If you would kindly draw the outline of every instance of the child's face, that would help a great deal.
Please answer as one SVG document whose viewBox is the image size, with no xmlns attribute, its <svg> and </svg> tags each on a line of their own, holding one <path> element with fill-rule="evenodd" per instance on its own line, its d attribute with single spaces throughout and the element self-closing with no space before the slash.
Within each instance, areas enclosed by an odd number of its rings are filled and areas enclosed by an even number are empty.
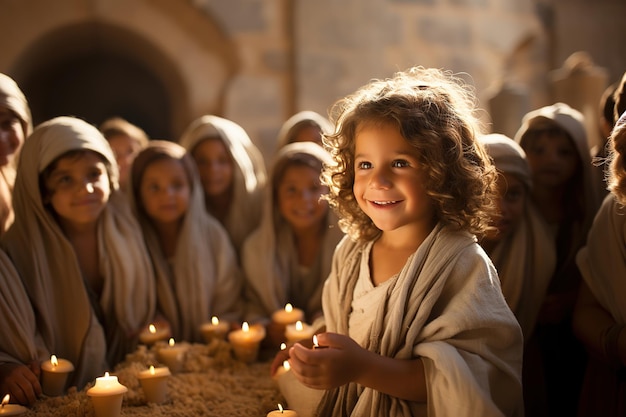
<svg viewBox="0 0 626 417">
<path fill-rule="evenodd" d="M 14 113 L 8 109 L 0 106 L 0 166 L 4 166 L 10 163 L 16 153 L 24 142 L 24 134 L 21 122 L 19 118 Z"/>
<path fill-rule="evenodd" d="M 57 163 L 55 168 L 45 180 L 47 195 L 44 202 L 51 205 L 62 223 L 75 227 L 80 226 L 90 225 L 96 222 L 107 203 L 111 193 L 109 177 L 102 157 L 92 151 L 78 156 L 62 157 Z"/>
<path fill-rule="evenodd" d="M 417 152 L 401 134 L 398 128 L 392 125 L 366 125 L 357 130 L 355 138 L 355 176 L 353 191 L 359 206 L 378 228 L 384 232 L 399 230 L 405 230 L 414 234 L 416 226 L 422 232 L 430 230 L 434 225 L 435 211 L 431 200 L 424 187 L 425 175 L 417 157 Z"/>
<path fill-rule="evenodd" d="M 194 148 L 192 156 L 196 162 L 205 194 L 210 197 L 217 197 L 222 195 L 229 190 L 233 180 L 234 170 L 234 165 L 230 154 L 221 140 L 217 139 L 209 139 L 201 142 Z"/>
<path fill-rule="evenodd" d="M 298 231 L 313 230 L 318 230 L 319 226 L 324 219 L 328 209 L 328 205 L 326 201 L 320 201 L 321 195 L 327 192 L 327 188 L 321 184 L 319 178 L 320 172 L 308 166 L 297 165 L 286 168 L 283 177 L 278 186 L 277 193 L 277 203 L 280 214 L 290 225 L 293 229 Z"/>
<path fill-rule="evenodd" d="M 119 180 L 120 184 L 126 184 L 131 166 L 134 159 L 141 148 L 138 142 L 130 137 L 122 134 L 113 136 L 108 139 L 109 144 L 115 156 L 119 169 Z"/>
<path fill-rule="evenodd" d="M 525 149 L 533 177 L 533 182 L 536 186 L 549 187 L 560 187 L 566 185 L 574 176 L 579 166 L 579 156 L 573 142 L 565 134 L 552 135 L 542 134 L 538 136 L 529 138 L 525 145 Z"/>
<path fill-rule="evenodd" d="M 495 220 L 493 225 L 497 230 L 487 234 L 486 239 L 493 241 L 499 241 L 505 238 L 515 231 L 523 216 L 527 193 L 525 185 L 517 176 L 506 173 L 500 173 L 497 180 L 498 196 L 497 203 L 499 210 L 499 215 Z"/>
<path fill-rule="evenodd" d="M 184 216 L 188 209 L 191 191 L 189 181 L 185 170 L 180 161 L 169 158 L 155 161 L 149 164 L 145 170 L 140 185 L 140 194 L 141 202 L 148 217 L 154 222 L 160 224 L 170 224 L 178 221 Z"/>
</svg>

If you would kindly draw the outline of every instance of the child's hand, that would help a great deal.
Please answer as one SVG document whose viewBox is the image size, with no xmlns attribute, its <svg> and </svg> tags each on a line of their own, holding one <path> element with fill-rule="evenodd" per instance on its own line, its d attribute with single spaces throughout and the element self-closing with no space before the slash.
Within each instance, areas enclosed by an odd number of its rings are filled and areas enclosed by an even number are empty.
<svg viewBox="0 0 626 417">
<path fill-rule="evenodd" d="M 289 351 L 291 370 L 301 383 L 311 388 L 318 389 L 331 389 L 356 380 L 364 367 L 364 355 L 366 351 L 353 340 L 347 336 L 334 333 L 322 333 L 317 335 L 319 348 L 308 349 L 297 342 Z"/>
<path fill-rule="evenodd" d="M 6 394 L 10 394 L 11 402 L 27 405 L 34 403 L 42 393 L 38 376 L 33 372 L 33 368 L 39 369 L 33 365 L 29 366 L 13 363 L 5 363 L 0 366 L 0 391 L 2 395 Z"/>
</svg>

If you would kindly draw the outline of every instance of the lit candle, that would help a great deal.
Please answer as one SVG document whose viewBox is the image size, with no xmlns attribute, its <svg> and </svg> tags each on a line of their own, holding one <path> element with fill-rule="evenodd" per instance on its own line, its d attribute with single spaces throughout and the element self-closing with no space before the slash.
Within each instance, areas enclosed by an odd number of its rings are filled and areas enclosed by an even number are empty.
<svg viewBox="0 0 626 417">
<path fill-rule="evenodd" d="M 250 327 L 247 322 L 244 322 L 241 329 L 233 331 L 228 334 L 228 338 L 233 348 L 236 358 L 244 362 L 250 363 L 255 361 L 258 356 L 259 346 L 266 334 L 264 327 L 257 325 Z"/>
<path fill-rule="evenodd" d="M 74 366 L 69 360 L 63 359 L 58 359 L 55 355 L 51 355 L 51 359 L 48 361 L 44 361 L 41 365 L 41 370 L 42 390 L 45 395 L 52 396 L 59 396 L 64 394 L 68 377 L 71 372 L 74 371 Z"/>
<path fill-rule="evenodd" d="M 319 348 L 318 340 L 317 335 L 313 335 L 313 340 L 312 338 L 313 343 L 313 347 L 314 349 Z"/>
<path fill-rule="evenodd" d="M 166 367 L 161 367 L 155 368 L 153 365 L 147 370 L 142 371 L 137 375 L 145 395 L 147 402 L 152 403 L 161 404 L 167 400 L 167 380 L 171 374 L 169 369 Z"/>
<path fill-rule="evenodd" d="M 290 410 L 284 409 L 283 408 L 281 404 L 278 404 L 278 410 L 270 411 L 267 415 L 267 417 L 298 417 L 298 415 L 294 410 Z"/>
<path fill-rule="evenodd" d="M 223 340 L 228 332 L 230 325 L 227 321 L 221 321 L 215 316 L 211 317 L 211 322 L 203 323 L 201 326 L 201 333 L 205 339 L 206 343 L 210 343 L 214 339 L 219 339 Z"/>
<path fill-rule="evenodd" d="M 298 321 L 304 321 L 304 314 L 303 310 L 294 307 L 289 303 L 287 303 L 284 308 L 276 311 L 272 315 L 272 321 L 277 324 L 286 325 L 294 323 Z"/>
<path fill-rule="evenodd" d="M 96 378 L 96 384 L 87 390 L 87 395 L 91 397 L 96 417 L 119 417 L 121 412 L 121 407 L 124 394 L 128 391 L 127 387 L 119 383 L 117 376 L 113 376 L 106 372 L 104 376 Z"/>
<path fill-rule="evenodd" d="M 283 361 L 282 367 L 279 367 L 274 374 L 273 379 L 277 380 L 280 376 L 289 371 L 290 371 L 290 364 L 287 359 L 286 361 Z"/>
<path fill-rule="evenodd" d="M 298 321 L 294 324 L 290 324 L 286 326 L 285 336 L 287 340 L 287 345 L 290 346 L 299 341 L 306 339 L 310 339 L 314 334 L 314 330 L 312 326 L 307 324 L 300 321 Z"/>
<path fill-rule="evenodd" d="M 149 345 L 153 344 L 158 341 L 162 340 L 166 340 L 169 336 L 169 330 L 167 327 L 157 328 L 154 324 L 150 324 L 149 327 L 140 333 L 139 338 L 140 342 L 144 344 Z"/>
<path fill-rule="evenodd" d="M 185 354 L 188 349 L 188 346 L 183 344 L 175 344 L 174 338 L 170 338 L 167 347 L 160 349 L 158 352 L 159 361 L 164 364 L 174 373 L 179 372 L 182 368 L 184 361 Z"/>
<path fill-rule="evenodd" d="M 10 395 L 6 394 L 3 399 L 0 406 L 0 415 L 5 416 L 9 416 L 18 415 L 26 412 L 29 410 L 25 407 L 17 404 L 9 404 L 10 399 Z"/>
</svg>

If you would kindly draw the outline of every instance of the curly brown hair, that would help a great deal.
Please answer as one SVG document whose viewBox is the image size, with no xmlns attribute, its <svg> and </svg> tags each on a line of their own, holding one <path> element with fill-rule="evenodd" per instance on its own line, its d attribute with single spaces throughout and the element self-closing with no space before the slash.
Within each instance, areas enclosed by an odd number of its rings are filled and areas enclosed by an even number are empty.
<svg viewBox="0 0 626 417">
<path fill-rule="evenodd" d="M 626 205 L 626 112 L 618 121 L 613 129 L 609 139 L 610 149 L 608 159 L 610 162 L 609 169 L 607 173 L 607 180 L 608 188 L 616 197 L 621 205 Z"/>
<path fill-rule="evenodd" d="M 336 128 L 334 134 L 324 135 L 324 145 L 331 154 L 335 164 L 326 166 L 323 172 L 323 180 L 329 188 L 328 201 L 340 218 L 340 227 L 355 240 L 371 240 L 381 232 L 360 208 L 353 193 L 355 175 L 354 158 L 356 133 L 365 124 L 392 124 L 397 127 L 404 138 L 418 151 L 419 161 L 426 169 L 425 189 L 433 201 L 438 222 L 457 230 L 465 230 L 480 236 L 489 228 L 490 219 L 495 210 L 496 183 L 497 173 L 487 153 L 477 139 L 481 133 L 481 125 L 476 115 L 477 110 L 474 90 L 460 78 L 448 71 L 415 67 L 384 80 L 373 80 L 352 94 L 338 101 L 332 106 L 330 114 Z"/>
</svg>

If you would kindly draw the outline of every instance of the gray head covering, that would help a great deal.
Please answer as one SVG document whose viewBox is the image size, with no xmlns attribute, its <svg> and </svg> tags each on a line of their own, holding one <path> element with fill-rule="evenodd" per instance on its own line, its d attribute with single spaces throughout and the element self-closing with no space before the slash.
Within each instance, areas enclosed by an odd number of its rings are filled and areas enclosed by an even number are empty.
<svg viewBox="0 0 626 417">
<path fill-rule="evenodd" d="M 484 145 L 486 150 L 493 160 L 497 170 L 501 172 L 516 175 L 530 190 L 532 187 L 532 178 L 529 165 L 527 161 L 525 152 L 514 140 L 502 134 L 495 133 L 486 135 L 480 136 L 480 142 Z"/>
</svg>

